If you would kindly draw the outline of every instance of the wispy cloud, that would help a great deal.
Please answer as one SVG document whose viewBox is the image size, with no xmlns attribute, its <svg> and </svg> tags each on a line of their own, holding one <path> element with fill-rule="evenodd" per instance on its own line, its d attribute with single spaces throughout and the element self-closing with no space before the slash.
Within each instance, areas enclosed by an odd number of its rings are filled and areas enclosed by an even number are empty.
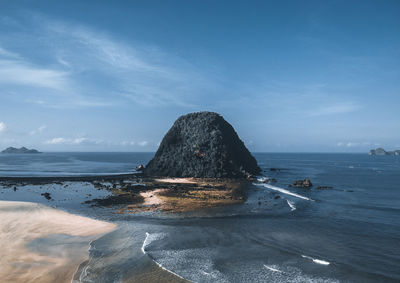
<svg viewBox="0 0 400 283">
<path fill-rule="evenodd" d="M 4 85 L 22 85 L 30 87 L 47 88 L 58 90 L 65 90 L 68 86 L 68 76 L 65 72 L 51 69 L 46 69 L 41 67 L 30 65 L 29 63 L 25 62 L 20 59 L 11 59 L 13 58 L 3 59 L 0 56 L 0 83 Z"/>
<path fill-rule="evenodd" d="M 139 142 L 138 143 L 139 146 L 144 146 L 148 145 L 148 141 L 141 141 Z"/>
<path fill-rule="evenodd" d="M 354 147 L 361 147 L 376 146 L 380 146 L 380 143 L 365 141 L 361 142 L 338 142 L 336 145 L 336 146 L 341 147 L 353 148 Z"/>
<path fill-rule="evenodd" d="M 54 145 L 74 145 L 89 144 L 87 145 L 103 144 L 104 142 L 103 140 L 99 140 L 86 138 L 82 137 L 78 138 L 73 138 L 55 137 L 57 138 L 53 138 L 44 142 L 45 144 Z"/>
<path fill-rule="evenodd" d="M 39 127 L 38 128 L 31 131 L 30 132 L 29 134 L 31 135 L 35 135 L 43 132 L 47 127 L 46 125 L 43 125 Z"/>
<path fill-rule="evenodd" d="M 99 139 L 90 138 L 84 137 L 78 137 L 74 138 L 68 137 L 56 137 L 51 139 L 50 139 L 43 142 L 44 144 L 49 145 L 67 145 L 71 146 L 84 145 L 89 145 L 94 146 L 92 145 L 105 146 L 133 146 L 144 147 L 149 145 L 150 143 L 149 142 L 145 140 L 138 141 L 120 141 L 122 142 L 114 141 L 110 141 Z"/>
<path fill-rule="evenodd" d="M 311 110 L 308 115 L 313 117 L 316 116 L 328 115 L 341 114 L 354 112 L 360 109 L 361 107 L 362 106 L 353 102 L 340 102 L 342 103 L 338 103 L 330 105 L 320 107 L 315 110 Z"/>
<path fill-rule="evenodd" d="M 216 87 L 218 83 L 186 60 L 164 51 L 156 47 L 132 42 L 127 43 L 122 39 L 91 27 L 71 22 L 56 21 L 39 14 L 27 14 L 24 20 L 32 26 L 35 33 L 30 35 L 29 29 L 18 29 L 14 26 L 15 31 L 8 34 L 4 42 L 17 41 L 23 38 L 32 46 L 29 50 L 29 56 L 24 57 L 25 50 L 16 51 L 0 46 L 0 81 L 3 89 L 7 85 L 23 97 L 25 102 L 39 104 L 46 107 L 99 107 L 128 104 L 138 104 L 148 106 L 165 106 L 170 105 L 188 107 L 192 107 L 194 102 L 198 100 L 198 94 Z M 39 89 L 26 91 L 28 87 Z M 45 58 L 40 60 L 32 60 L 32 58 Z"/>
<path fill-rule="evenodd" d="M 6 128 L 6 124 L 4 122 L 0 122 L 0 132 L 4 131 Z"/>
</svg>

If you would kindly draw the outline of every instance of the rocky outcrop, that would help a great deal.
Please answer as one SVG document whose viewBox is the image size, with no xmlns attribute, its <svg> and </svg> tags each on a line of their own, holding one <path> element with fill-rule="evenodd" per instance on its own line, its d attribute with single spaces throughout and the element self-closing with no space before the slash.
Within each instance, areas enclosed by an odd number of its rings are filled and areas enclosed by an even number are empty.
<svg viewBox="0 0 400 283">
<path fill-rule="evenodd" d="M 211 112 L 199 112 L 185 115 L 178 118 L 163 139 L 154 157 L 147 165 L 144 170 L 144 174 L 155 176 L 186 177 L 221 178 L 239 178 L 259 174 L 260 170 L 255 159 L 242 142 L 233 128 L 221 115 Z"/>
<path fill-rule="evenodd" d="M 400 155 L 400 150 L 390 151 L 386 151 L 382 148 L 376 148 L 378 149 L 374 149 L 370 150 L 369 155 Z"/>
<path fill-rule="evenodd" d="M 293 187 L 299 187 L 308 188 L 313 186 L 309 178 L 307 178 L 303 180 L 298 180 L 294 182 L 289 186 Z"/>
<path fill-rule="evenodd" d="M 8 148 L 2 151 L 2 153 L 7 154 L 32 154 L 41 153 L 37 150 L 33 149 L 28 149 L 24 147 L 18 148 L 12 147 L 8 147 Z"/>
</svg>

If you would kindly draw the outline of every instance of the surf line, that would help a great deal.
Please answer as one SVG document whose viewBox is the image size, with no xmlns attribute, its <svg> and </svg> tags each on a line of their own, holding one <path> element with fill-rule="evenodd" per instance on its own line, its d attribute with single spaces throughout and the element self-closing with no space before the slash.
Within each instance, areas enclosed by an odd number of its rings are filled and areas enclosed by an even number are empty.
<svg viewBox="0 0 400 283">
<path fill-rule="evenodd" d="M 148 244 L 147 242 L 150 235 L 147 231 L 146 233 L 146 237 L 142 245 L 141 249 L 143 253 L 144 254 L 146 255 L 163 270 L 168 272 L 176 276 L 181 279 L 185 280 L 189 282 L 193 282 L 177 274 L 172 271 L 167 269 L 161 265 L 161 264 L 156 261 L 149 255 L 145 252 L 145 249 Z"/>
<path fill-rule="evenodd" d="M 275 268 L 274 268 L 270 266 L 268 266 L 264 264 L 263 266 L 268 269 L 274 272 L 284 273 L 280 270 Z"/>
<path fill-rule="evenodd" d="M 303 255 L 301 256 L 304 258 L 305 258 L 309 259 L 318 264 L 325 265 L 330 265 L 330 262 L 318 259 L 315 259 L 309 256 Z"/>
<path fill-rule="evenodd" d="M 291 209 L 291 211 L 297 210 L 296 209 L 295 205 L 291 202 L 292 201 L 287 200 L 286 199 L 287 203 Z"/>
<path fill-rule="evenodd" d="M 263 186 L 269 189 L 281 192 L 282 193 L 296 197 L 302 199 L 310 201 L 314 201 L 314 200 L 309 198 L 292 192 L 282 188 L 274 186 L 267 184 L 263 184 L 253 183 L 254 185 Z"/>
<path fill-rule="evenodd" d="M 89 242 L 89 246 L 87 250 L 87 251 L 89 255 L 89 259 L 79 265 L 73 275 L 71 281 L 71 283 L 78 282 L 82 282 L 83 278 L 87 276 L 88 275 L 87 271 L 91 262 L 92 258 L 90 255 L 90 252 L 92 248 L 92 244 L 94 240 L 93 240 Z M 80 271 L 81 267 L 82 264 L 84 264 L 84 266 L 80 272 L 78 280 L 74 280 L 75 276 L 77 276 L 78 272 Z"/>
</svg>

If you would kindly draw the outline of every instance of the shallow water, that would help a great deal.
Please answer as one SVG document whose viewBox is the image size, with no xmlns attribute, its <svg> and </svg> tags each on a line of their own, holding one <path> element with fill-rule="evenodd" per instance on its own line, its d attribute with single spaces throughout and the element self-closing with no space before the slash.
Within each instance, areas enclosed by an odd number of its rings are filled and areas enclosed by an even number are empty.
<svg viewBox="0 0 400 283">
<path fill-rule="evenodd" d="M 119 222 L 119 229 L 92 243 L 91 255 L 92 260 L 87 267 L 88 272 L 82 282 L 96 281 L 101 282 L 100 278 L 107 278 L 113 281 L 137 281 L 144 274 L 157 274 L 156 263 L 189 280 L 198 282 L 399 282 L 400 275 L 400 156 L 371 156 L 359 154 L 255 154 L 265 176 L 278 179 L 277 183 L 266 186 L 257 183 L 250 189 L 248 198 L 245 204 L 210 209 L 177 215 L 144 214 L 136 215 L 116 214 L 111 210 L 99 210 L 76 204 L 71 196 L 71 201 L 57 202 L 57 198 L 65 197 L 55 193 L 54 203 L 70 211 Z M 95 156 L 107 171 L 113 169 L 112 164 L 126 164 L 125 168 L 117 167 L 112 173 L 120 173 L 127 168 L 151 158 L 150 153 L 136 160 L 131 156 L 119 162 L 117 157 L 108 157 L 111 162 Z M 290 188 L 289 183 L 309 176 L 314 185 L 312 189 Z M 333 186 L 328 190 L 317 190 L 317 186 Z M 96 172 L 97 165 L 92 168 L 86 168 L 86 172 Z M 12 198 L 9 188 L 7 194 L 0 194 L 0 200 L 6 195 Z M 14 192 L 23 198 L 22 188 Z M 37 201 L 46 202 L 42 196 Z M 282 169 L 271 171 L 270 167 Z"/>
</svg>

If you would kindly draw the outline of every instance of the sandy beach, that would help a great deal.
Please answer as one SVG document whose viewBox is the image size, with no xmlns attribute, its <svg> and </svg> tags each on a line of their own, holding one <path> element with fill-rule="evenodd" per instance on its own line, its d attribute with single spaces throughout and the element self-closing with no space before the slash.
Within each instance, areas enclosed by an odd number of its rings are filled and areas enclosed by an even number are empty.
<svg viewBox="0 0 400 283">
<path fill-rule="evenodd" d="M 0 201 L 0 267 L 0 277 L 3 282 L 71 282 L 80 264 L 88 259 L 88 250 L 90 242 L 113 230 L 117 225 L 67 213 L 40 204 L 24 202 Z"/>
</svg>

